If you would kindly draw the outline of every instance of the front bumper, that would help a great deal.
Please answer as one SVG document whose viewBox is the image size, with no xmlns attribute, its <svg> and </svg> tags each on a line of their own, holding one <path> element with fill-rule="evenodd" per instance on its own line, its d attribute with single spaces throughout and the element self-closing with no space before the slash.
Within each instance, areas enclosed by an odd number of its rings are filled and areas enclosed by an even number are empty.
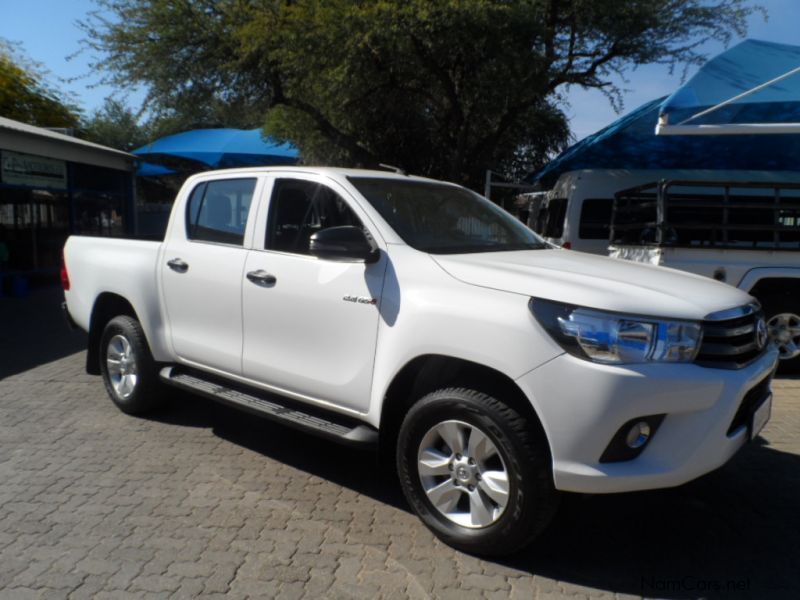
<svg viewBox="0 0 800 600">
<path fill-rule="evenodd" d="M 771 349 L 753 363 L 739 370 L 706 368 L 691 364 L 650 364 L 622 366 L 601 365 L 564 354 L 519 378 L 517 382 L 533 404 L 542 422 L 551 448 L 555 486 L 560 490 L 587 493 L 611 493 L 671 487 L 682 484 L 724 465 L 748 440 L 747 427 L 727 432 L 747 392 L 773 373 L 777 360 L 777 351 Z M 637 458 L 624 462 L 601 463 L 600 458 L 613 436 L 624 423 L 639 416 L 666 414 L 657 432 Z"/>
</svg>

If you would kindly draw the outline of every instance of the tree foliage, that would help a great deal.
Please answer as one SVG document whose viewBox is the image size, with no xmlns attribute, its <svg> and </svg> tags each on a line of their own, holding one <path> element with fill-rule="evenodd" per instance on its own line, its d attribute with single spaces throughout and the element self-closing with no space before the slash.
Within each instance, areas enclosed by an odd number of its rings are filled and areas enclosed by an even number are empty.
<svg viewBox="0 0 800 600">
<path fill-rule="evenodd" d="M 119 100 L 112 98 L 107 98 L 102 107 L 91 114 L 82 124 L 79 136 L 89 141 L 121 150 L 128 151 L 138 148 L 151 141 L 148 125 L 140 123 L 140 116 L 125 104 Z"/>
<path fill-rule="evenodd" d="M 399 165 L 411 171 L 476 184 L 486 168 L 510 171 L 536 167 L 567 143 L 569 132 L 562 91 L 570 85 L 601 89 L 619 106 L 620 90 L 612 83 L 613 77 L 638 64 L 663 63 L 671 67 L 702 62 L 701 45 L 710 38 L 725 42 L 744 33 L 746 17 L 755 10 L 736 0 L 99 0 L 103 10 L 84 23 L 88 45 L 102 55 L 99 65 L 116 84 L 140 83 L 148 86 L 150 107 L 198 123 L 248 127 L 263 125 L 267 133 L 296 143 L 307 162 L 370 166 L 382 162 Z"/>
<path fill-rule="evenodd" d="M 12 45 L 0 39 L 0 115 L 15 120 L 34 125 L 46 127 L 73 128 L 79 124 L 79 110 L 61 94 L 47 85 L 44 81 L 45 77 L 40 66 L 22 56 Z"/>
<path fill-rule="evenodd" d="M 182 119 L 172 114 L 145 115 L 143 110 L 135 111 L 123 101 L 113 97 L 105 98 L 104 104 L 83 120 L 77 131 L 78 137 L 100 144 L 126 151 L 134 150 L 160 138 L 193 128 L 194 125 L 190 119 Z M 204 126 L 201 122 L 198 126 Z"/>
</svg>

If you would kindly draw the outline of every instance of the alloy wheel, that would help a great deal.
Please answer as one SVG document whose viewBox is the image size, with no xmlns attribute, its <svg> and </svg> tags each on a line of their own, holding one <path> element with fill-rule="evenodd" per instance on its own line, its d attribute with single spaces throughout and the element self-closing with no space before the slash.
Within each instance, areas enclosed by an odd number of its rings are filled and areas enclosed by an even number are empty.
<svg viewBox="0 0 800 600">
<path fill-rule="evenodd" d="M 770 338 L 777 346 L 779 350 L 781 360 L 788 360 L 800 356 L 800 316 L 792 313 L 781 313 L 771 317 L 768 321 L 767 325 Z"/>
<path fill-rule="evenodd" d="M 117 334 L 110 339 L 107 346 L 106 359 L 109 380 L 114 391 L 120 399 L 127 399 L 132 395 L 136 388 L 138 380 L 138 372 L 135 355 L 128 339 L 121 335 Z"/>
<path fill-rule="evenodd" d="M 474 425 L 459 420 L 448 420 L 435 425 L 423 437 L 418 448 L 418 470 L 423 489 L 434 508 L 444 517 L 460 526 L 471 528 L 482 528 L 492 525 L 501 517 L 509 501 L 509 474 L 502 456 L 488 435 Z"/>
</svg>

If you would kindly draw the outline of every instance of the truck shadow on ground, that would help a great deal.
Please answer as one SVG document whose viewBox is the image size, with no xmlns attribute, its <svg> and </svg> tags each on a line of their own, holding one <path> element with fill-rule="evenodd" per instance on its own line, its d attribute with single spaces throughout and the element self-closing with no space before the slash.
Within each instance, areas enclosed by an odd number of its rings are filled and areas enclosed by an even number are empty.
<svg viewBox="0 0 800 600">
<path fill-rule="evenodd" d="M 743 597 L 766 598 L 800 598 L 800 516 L 797 509 L 800 496 L 800 457 L 770 448 L 760 437 L 755 443 L 745 448 L 725 467 L 698 480 L 675 489 L 605 496 L 567 495 L 557 519 L 536 545 L 529 550 L 508 560 L 505 564 L 539 575 L 616 592 L 634 594 L 652 598 L 717 598 Z"/>
<path fill-rule="evenodd" d="M 63 291 L 57 285 L 32 290 L 28 296 L 22 298 L 0 297 L 0 380 L 10 376 L 75 353 L 85 349 L 87 336 L 83 331 L 70 331 L 61 309 L 61 303 L 64 299 Z"/>
<path fill-rule="evenodd" d="M 486 575 L 502 566 L 561 581 L 613 592 L 661 598 L 714 598 L 719 597 L 800 598 L 800 510 L 800 456 L 777 451 L 760 438 L 740 452 L 727 466 L 705 477 L 676 489 L 604 496 L 565 494 L 558 517 L 531 548 L 509 558 L 483 561 Z M 365 476 L 378 462 L 375 454 L 346 448 L 199 398 L 176 394 L 169 407 L 154 419 L 179 426 L 210 427 L 220 438 L 400 509 L 409 510 L 396 482 L 385 476 Z M 376 474 L 387 470 L 374 468 Z"/>
</svg>

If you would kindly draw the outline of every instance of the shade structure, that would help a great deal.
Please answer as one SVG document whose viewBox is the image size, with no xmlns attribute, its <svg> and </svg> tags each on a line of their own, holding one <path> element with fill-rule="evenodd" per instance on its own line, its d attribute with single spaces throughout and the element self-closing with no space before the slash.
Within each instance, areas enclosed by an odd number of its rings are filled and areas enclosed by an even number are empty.
<svg viewBox="0 0 800 600">
<path fill-rule="evenodd" d="M 800 132 L 780 135 L 758 135 L 754 132 L 729 132 L 725 135 L 656 135 L 656 125 L 660 118 L 670 123 L 680 122 L 711 106 L 719 99 L 724 100 L 771 79 L 775 73 L 786 73 L 789 66 L 800 65 L 800 47 L 747 40 L 710 61 L 686 84 L 669 96 L 648 102 L 604 128 L 573 145 L 527 179 L 545 189 L 550 188 L 562 173 L 585 169 L 621 169 L 625 170 L 670 169 L 780 171 L 800 171 Z M 680 127 L 708 126 L 712 123 L 789 123 L 800 120 L 800 74 L 790 76 L 771 86 Z"/>
<path fill-rule="evenodd" d="M 163 137 L 132 152 L 150 163 L 173 169 L 185 169 L 187 165 L 196 170 L 237 167 L 294 164 L 299 160 L 299 151 L 289 143 L 279 144 L 270 139 L 265 139 L 259 129 L 248 130 L 232 129 L 199 129 Z"/>
<path fill-rule="evenodd" d="M 758 40 L 748 39 L 710 60 L 687 82 L 666 99 L 660 108 L 656 133 L 662 135 L 726 135 L 749 134 L 800 134 L 800 46 L 780 44 Z"/>
<path fill-rule="evenodd" d="M 165 166 L 146 162 L 139 162 L 136 171 L 136 176 L 141 177 L 154 177 L 174 174 L 176 171 Z"/>
</svg>

